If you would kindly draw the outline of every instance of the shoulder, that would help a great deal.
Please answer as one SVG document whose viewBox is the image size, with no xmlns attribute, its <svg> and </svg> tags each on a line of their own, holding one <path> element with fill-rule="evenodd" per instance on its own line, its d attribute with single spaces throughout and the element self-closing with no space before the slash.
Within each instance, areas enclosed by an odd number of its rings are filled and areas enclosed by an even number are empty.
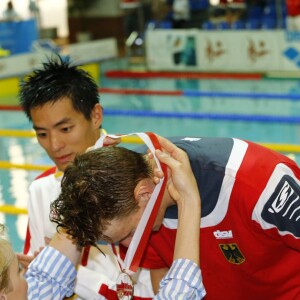
<svg viewBox="0 0 300 300">
<path fill-rule="evenodd" d="M 38 176 L 30 185 L 29 190 L 31 194 L 31 198 L 34 194 L 41 196 L 41 193 L 45 198 L 47 195 L 47 193 L 50 197 L 55 194 L 55 197 L 60 190 L 61 181 L 60 178 L 56 178 L 55 173 L 56 175 L 56 167 L 54 167 L 47 170 Z"/>
<path fill-rule="evenodd" d="M 45 171 L 36 177 L 35 180 L 45 177 L 46 177 L 55 173 L 56 171 L 56 167 L 51 167 L 53 168 L 50 168 Z"/>
</svg>

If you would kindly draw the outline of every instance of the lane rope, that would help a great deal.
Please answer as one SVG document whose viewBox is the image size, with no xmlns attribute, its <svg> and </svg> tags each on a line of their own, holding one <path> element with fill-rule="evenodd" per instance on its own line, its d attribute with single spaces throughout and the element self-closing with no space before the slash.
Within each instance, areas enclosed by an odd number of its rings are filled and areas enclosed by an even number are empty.
<svg viewBox="0 0 300 300">
<path fill-rule="evenodd" d="M 210 91 L 188 90 L 160 90 L 125 88 L 99 88 L 98 90 L 100 94 L 108 94 L 131 95 L 159 96 L 181 96 L 193 98 L 202 97 L 217 98 L 215 97 L 226 98 L 237 98 L 241 99 L 264 100 L 283 100 L 300 101 L 300 95 L 293 93 L 266 93 L 262 92 L 258 93 L 246 92 L 226 92 Z M 21 106 L 17 105 L 0 105 L 0 110 L 22 111 Z"/>
<path fill-rule="evenodd" d="M 290 153 L 288 152 L 296 153 L 300 153 L 300 145 L 294 144 L 276 143 L 272 143 L 262 142 L 258 144 L 260 144 L 266 147 L 279 152 Z M 0 138 L 1 136 L 8 137 L 14 137 L 31 138 L 35 137 L 35 132 L 30 130 L 18 130 L 4 129 L 0 129 Z M 124 137 L 121 137 L 123 143 L 132 144 L 143 144 L 142 140 L 139 137 L 135 136 L 128 136 Z"/>
<path fill-rule="evenodd" d="M 0 205 L 0 213 L 15 215 L 23 214 L 27 214 L 28 212 L 26 208 L 17 207 L 13 205 L 8 205 L 8 204 L 6 205 Z"/>
<path fill-rule="evenodd" d="M 156 118 L 169 118 L 186 119 L 209 120 L 235 121 L 244 121 L 248 122 L 255 121 L 253 122 L 274 123 L 279 123 L 300 124 L 300 117 L 296 116 L 290 116 L 268 115 L 260 115 L 238 114 L 227 114 L 209 113 L 187 112 L 180 112 L 158 111 L 152 112 L 145 110 L 137 110 L 105 109 L 104 114 L 110 116 L 128 116 Z"/>
</svg>

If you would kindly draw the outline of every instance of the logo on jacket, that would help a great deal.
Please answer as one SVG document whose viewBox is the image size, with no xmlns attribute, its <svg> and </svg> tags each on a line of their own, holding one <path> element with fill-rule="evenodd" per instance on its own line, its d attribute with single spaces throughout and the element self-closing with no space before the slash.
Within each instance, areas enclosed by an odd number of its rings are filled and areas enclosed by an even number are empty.
<svg viewBox="0 0 300 300">
<path fill-rule="evenodd" d="M 225 231 L 224 231 L 217 230 L 213 232 L 214 236 L 218 239 L 226 239 L 233 238 L 233 235 L 231 230 Z"/>
<path fill-rule="evenodd" d="M 228 244 L 219 244 L 219 246 L 227 261 L 233 264 L 242 264 L 245 260 L 245 258 L 239 249 L 237 245 L 238 244 L 232 243 Z"/>
<path fill-rule="evenodd" d="M 280 231 L 285 232 L 289 232 L 298 237 L 300 237 L 300 189 L 298 183 L 291 177 L 285 174 L 282 178 L 275 189 L 270 198 L 266 203 L 262 211 L 262 216 L 263 220 L 271 224 L 276 226 Z"/>
</svg>

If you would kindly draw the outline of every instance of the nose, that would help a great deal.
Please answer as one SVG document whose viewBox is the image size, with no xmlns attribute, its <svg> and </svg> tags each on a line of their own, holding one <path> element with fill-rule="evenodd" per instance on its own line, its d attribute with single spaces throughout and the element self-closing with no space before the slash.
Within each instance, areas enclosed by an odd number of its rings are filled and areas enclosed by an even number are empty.
<svg viewBox="0 0 300 300">
<path fill-rule="evenodd" d="M 63 149 L 64 143 L 63 139 L 59 138 L 59 136 L 55 134 L 52 134 L 50 137 L 50 147 L 52 151 L 56 152 L 60 150 L 62 147 Z"/>
<path fill-rule="evenodd" d="M 131 242 L 132 238 L 132 236 L 131 236 L 127 238 L 123 240 L 122 240 L 121 244 L 126 247 L 128 248 Z"/>
</svg>

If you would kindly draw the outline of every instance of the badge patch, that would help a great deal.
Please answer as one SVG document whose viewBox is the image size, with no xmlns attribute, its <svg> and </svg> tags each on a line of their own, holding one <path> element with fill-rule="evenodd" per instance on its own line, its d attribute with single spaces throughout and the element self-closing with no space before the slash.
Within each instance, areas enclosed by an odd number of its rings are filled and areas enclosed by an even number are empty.
<svg viewBox="0 0 300 300">
<path fill-rule="evenodd" d="M 239 249 L 237 245 L 238 244 L 232 243 L 228 244 L 219 244 L 219 246 L 226 259 L 231 263 L 234 264 L 242 264 L 245 260 L 245 258 Z"/>
<path fill-rule="evenodd" d="M 261 214 L 262 219 L 270 224 L 275 225 L 280 231 L 285 232 L 289 232 L 295 236 L 300 238 L 300 187 L 296 182 L 291 176 L 285 175 L 281 179 L 273 193 L 271 195 L 269 199 L 265 204 Z"/>
</svg>

